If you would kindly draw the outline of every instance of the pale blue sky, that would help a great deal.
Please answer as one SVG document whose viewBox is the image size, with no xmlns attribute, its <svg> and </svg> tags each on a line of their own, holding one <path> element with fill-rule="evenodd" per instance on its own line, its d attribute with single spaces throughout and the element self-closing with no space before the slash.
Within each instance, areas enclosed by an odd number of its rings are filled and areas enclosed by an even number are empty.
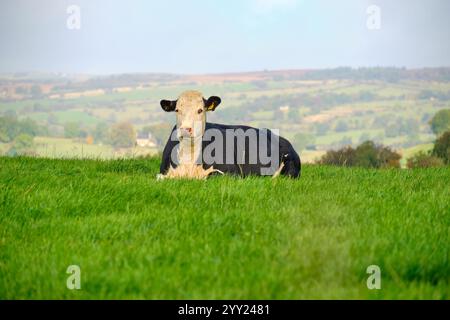
<svg viewBox="0 0 450 320">
<path fill-rule="evenodd" d="M 206 73 L 303 68 L 321 68 L 343 66 L 405 66 L 410 68 L 429 66 L 450 66 L 450 1 L 446 0 L 272 0 L 229 0 L 225 1 L 199 0 L 168 0 L 164 1 L 136 0 L 1 0 L 0 5 L 0 72 L 39 71 L 78 73 L 160 72 L 181 73 Z M 378 5 L 381 10 L 381 30 L 369 31 L 366 26 L 366 8 L 372 4 Z M 65 9 L 72 4 L 79 5 L 81 12 L 81 29 L 76 31 L 67 29 L 66 22 L 68 15 Z"/>
</svg>

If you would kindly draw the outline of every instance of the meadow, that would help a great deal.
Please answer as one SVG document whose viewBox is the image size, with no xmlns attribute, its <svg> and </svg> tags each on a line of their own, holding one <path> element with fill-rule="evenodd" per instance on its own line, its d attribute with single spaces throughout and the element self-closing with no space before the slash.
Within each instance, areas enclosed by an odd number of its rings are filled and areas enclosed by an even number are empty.
<svg viewBox="0 0 450 320">
<path fill-rule="evenodd" d="M 0 299 L 335 299 L 450 299 L 449 231 L 450 227 L 450 167 L 408 170 L 392 169 L 381 170 L 304 165 L 301 179 L 256 177 L 243 179 L 229 176 L 213 177 L 205 181 L 173 180 L 156 181 L 159 165 L 159 158 L 115 160 L 16 158 L 0 157 Z M 81 290 L 69 290 L 66 286 L 68 265 L 78 265 L 81 270 Z M 366 268 L 377 264 L 381 270 L 381 290 L 368 290 Z"/>
<path fill-rule="evenodd" d="M 127 158 L 133 158 L 143 156 L 155 155 L 159 151 L 155 148 L 153 148 L 136 146 L 129 148 L 116 149 L 109 145 L 88 144 L 81 139 L 71 139 L 61 138 L 41 137 L 39 136 L 34 138 L 35 147 L 35 152 L 37 156 L 47 158 L 79 158 L 102 159 Z"/>
</svg>

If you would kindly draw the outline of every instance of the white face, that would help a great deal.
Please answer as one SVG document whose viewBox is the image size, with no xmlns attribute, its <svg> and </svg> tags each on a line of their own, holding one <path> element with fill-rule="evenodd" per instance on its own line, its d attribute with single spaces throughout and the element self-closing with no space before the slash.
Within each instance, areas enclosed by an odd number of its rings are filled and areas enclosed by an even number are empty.
<svg viewBox="0 0 450 320">
<path fill-rule="evenodd" d="M 219 97 L 213 96 L 206 100 L 205 100 L 200 92 L 194 91 L 187 91 L 182 93 L 176 101 L 165 100 L 161 100 L 161 106 L 166 112 L 176 111 L 177 135 L 178 139 L 195 139 L 203 136 L 205 130 L 206 120 L 206 111 L 213 111 L 220 104 L 221 100 Z"/>
<path fill-rule="evenodd" d="M 176 114 L 177 126 L 178 131 L 177 135 L 179 139 L 188 138 L 194 139 L 203 136 L 205 130 L 206 118 L 206 112 L 205 103 L 203 98 L 200 94 L 196 94 L 191 93 L 187 94 L 184 94 L 179 97 L 177 101 L 175 110 Z"/>
</svg>

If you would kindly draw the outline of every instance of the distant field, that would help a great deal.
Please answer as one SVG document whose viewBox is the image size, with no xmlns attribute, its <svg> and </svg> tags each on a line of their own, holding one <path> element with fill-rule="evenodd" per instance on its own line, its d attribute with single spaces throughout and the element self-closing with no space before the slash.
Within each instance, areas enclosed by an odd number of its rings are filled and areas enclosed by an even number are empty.
<svg viewBox="0 0 450 320">
<path fill-rule="evenodd" d="M 55 138 L 43 137 L 36 137 L 34 140 L 36 147 L 36 153 L 38 157 L 53 158 L 80 158 L 103 159 L 109 159 L 127 157 L 133 157 L 156 154 L 158 152 L 157 149 L 137 147 L 118 150 L 114 150 L 114 148 L 109 145 L 102 145 L 94 144 L 90 145 L 76 139 Z"/>
<path fill-rule="evenodd" d="M 117 122 L 130 122 L 137 131 L 150 126 L 157 127 L 175 123 L 175 114 L 163 112 L 158 102 L 162 99 L 176 99 L 184 90 L 200 90 L 204 96 L 217 95 L 223 99 L 216 111 L 207 113 L 208 121 L 229 124 L 239 124 L 278 129 L 281 135 L 289 139 L 296 145 L 305 145 L 294 139 L 306 135 L 313 136 L 308 148 L 319 151 L 298 150 L 303 156 L 304 162 L 310 162 L 325 151 L 350 144 L 354 146 L 368 139 L 400 150 L 434 142 L 435 136 L 430 129 L 429 121 L 439 110 L 450 107 L 450 83 L 439 75 L 446 74 L 446 69 L 423 70 L 413 76 L 405 74 L 400 70 L 393 72 L 403 76 L 392 79 L 386 76 L 392 75 L 392 70 L 373 68 L 359 73 L 355 71 L 354 76 L 341 77 L 343 70 L 318 70 L 308 78 L 302 78 L 308 71 L 269 71 L 248 73 L 154 77 L 142 75 L 112 75 L 106 78 L 84 77 L 70 81 L 63 78 L 47 83 L 31 77 L 23 80 L 23 85 L 41 85 L 45 90 L 37 96 L 14 94 L 6 99 L 0 99 L 0 118 L 4 114 L 15 114 L 21 120 L 28 118 L 34 119 L 41 125 L 51 129 L 49 136 L 61 135 L 62 127 L 66 122 L 76 122 L 86 132 L 92 135 L 99 123 L 110 127 Z M 103 158 L 116 158 L 109 146 L 84 146 L 68 140 L 37 146 L 39 155 L 84 156 Z M 14 78 L 0 83 L 0 92 L 14 92 L 7 83 L 14 83 Z M 320 77 L 322 71 L 327 71 L 327 78 Z M 6 147 L 0 145 L 0 153 L 4 154 Z M 158 141 L 166 140 L 158 136 Z M 375 73 L 379 78 L 373 79 Z"/>
<path fill-rule="evenodd" d="M 0 157 L 0 299 L 123 299 L 127 298 L 168 299 L 336 299 L 450 299 L 449 231 L 450 195 L 450 168 L 410 170 L 375 170 L 305 165 L 300 181 L 287 179 L 215 177 L 205 181 L 155 181 L 159 159 L 98 161 L 94 160 L 59 160 Z M 81 290 L 68 290 L 66 286 L 68 265 L 78 265 L 81 269 Z M 381 269 L 381 290 L 368 290 L 366 268 L 377 264 Z"/>
<path fill-rule="evenodd" d="M 308 150 L 303 150 L 300 154 L 301 162 L 304 163 L 314 163 L 321 158 L 321 156 L 325 154 L 327 152 L 325 151 L 318 151 L 312 150 L 314 151 Z"/>
<path fill-rule="evenodd" d="M 58 111 L 49 113 L 47 112 L 36 112 L 31 115 L 28 115 L 29 118 L 39 121 L 46 121 L 50 114 L 56 118 L 56 120 L 63 124 L 69 122 L 78 122 L 87 125 L 94 125 L 101 121 L 101 120 L 90 115 L 83 111 L 77 110 L 72 110 L 74 111 L 68 110 L 70 111 Z"/>
</svg>

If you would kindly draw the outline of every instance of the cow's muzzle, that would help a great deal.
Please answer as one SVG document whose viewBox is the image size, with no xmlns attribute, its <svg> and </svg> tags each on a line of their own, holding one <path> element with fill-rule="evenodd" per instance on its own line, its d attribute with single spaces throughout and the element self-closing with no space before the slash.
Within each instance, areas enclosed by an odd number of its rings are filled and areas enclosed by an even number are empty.
<svg viewBox="0 0 450 320">
<path fill-rule="evenodd" d="M 179 137 L 182 138 L 192 138 L 193 134 L 193 129 L 190 127 L 183 127 L 179 128 Z"/>
</svg>

